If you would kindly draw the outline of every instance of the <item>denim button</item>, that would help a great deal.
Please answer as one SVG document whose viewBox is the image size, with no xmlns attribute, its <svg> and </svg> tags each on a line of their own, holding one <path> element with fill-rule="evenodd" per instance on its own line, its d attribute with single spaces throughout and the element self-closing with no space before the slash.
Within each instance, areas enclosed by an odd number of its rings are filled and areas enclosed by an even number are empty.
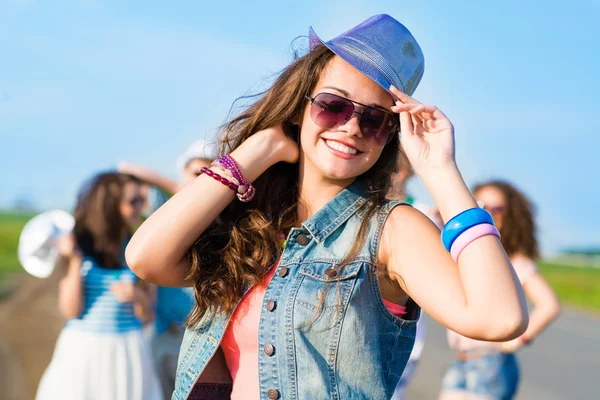
<svg viewBox="0 0 600 400">
<path fill-rule="evenodd" d="M 329 278 L 333 278 L 333 277 L 337 276 L 337 271 L 335 269 L 329 268 L 324 271 L 325 275 L 329 277 Z"/>
<path fill-rule="evenodd" d="M 278 390 L 274 389 L 269 389 L 267 393 L 269 399 L 274 400 L 278 399 L 279 398 L 279 394 Z"/>
<path fill-rule="evenodd" d="M 296 242 L 300 245 L 302 246 L 306 246 L 309 242 L 310 241 L 309 237 L 303 234 L 301 234 L 296 238 Z"/>
<path fill-rule="evenodd" d="M 286 267 L 282 267 L 279 272 L 279 276 L 281 277 L 285 277 L 288 273 L 288 268 Z"/>
<path fill-rule="evenodd" d="M 268 311 L 272 311 L 274 310 L 276 306 L 276 302 L 272 299 L 267 302 L 267 306 L 266 307 Z"/>
<path fill-rule="evenodd" d="M 270 344 L 266 344 L 263 349 L 264 353 L 269 356 L 271 356 L 274 354 L 275 350 L 274 346 Z"/>
</svg>

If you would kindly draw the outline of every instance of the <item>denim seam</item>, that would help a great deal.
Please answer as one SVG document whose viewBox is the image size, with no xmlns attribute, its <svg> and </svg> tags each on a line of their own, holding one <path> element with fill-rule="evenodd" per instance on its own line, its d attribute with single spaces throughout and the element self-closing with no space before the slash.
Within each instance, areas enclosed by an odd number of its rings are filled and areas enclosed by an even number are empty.
<svg viewBox="0 0 600 400">
<path fill-rule="evenodd" d="M 295 355 L 296 353 L 294 335 L 294 309 L 296 302 L 296 298 L 301 284 L 304 279 L 304 276 L 299 276 L 298 279 L 294 279 L 294 281 L 290 287 L 288 294 L 288 304 L 286 304 L 286 322 L 289 329 L 286 333 L 288 341 L 288 370 L 290 381 L 290 387 L 292 399 L 296 398 L 298 394 L 297 369 Z"/>
<path fill-rule="evenodd" d="M 359 274 L 361 268 L 362 262 L 356 266 L 353 266 L 351 270 L 349 266 L 345 267 L 343 272 L 350 271 L 346 274 L 336 275 L 335 277 L 331 278 L 325 275 L 317 273 L 306 271 L 306 267 L 299 270 L 299 274 L 313 278 L 315 280 L 322 282 L 335 282 L 342 281 L 354 278 Z"/>
<path fill-rule="evenodd" d="M 326 226 L 323 229 L 319 230 L 315 224 L 310 220 L 302 224 L 307 231 L 313 236 L 318 244 L 324 240 L 333 232 L 338 228 L 352 216 L 356 211 L 366 200 L 364 197 L 359 197 L 361 198 L 356 199 L 353 204 L 348 207 L 341 213 L 331 222 Z"/>
<path fill-rule="evenodd" d="M 334 326 L 335 330 L 332 334 L 334 337 L 332 341 L 333 346 L 330 347 L 330 358 L 329 362 L 330 374 L 330 383 L 332 386 L 332 390 L 331 395 L 333 399 L 339 399 L 339 390 L 335 374 L 336 373 L 337 359 L 340 337 L 345 315 L 351 295 L 356 285 L 357 279 L 354 279 L 348 283 L 344 282 L 348 287 L 344 290 L 340 313 L 338 320 Z"/>
</svg>

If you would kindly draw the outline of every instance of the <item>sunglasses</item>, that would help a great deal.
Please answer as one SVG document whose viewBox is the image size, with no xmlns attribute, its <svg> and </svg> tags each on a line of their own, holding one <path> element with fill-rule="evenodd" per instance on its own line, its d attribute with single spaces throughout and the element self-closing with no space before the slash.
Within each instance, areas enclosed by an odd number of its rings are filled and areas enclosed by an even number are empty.
<svg viewBox="0 0 600 400">
<path fill-rule="evenodd" d="M 137 196 L 127 201 L 132 207 L 140 207 L 144 205 L 146 201 L 145 197 Z"/>
<path fill-rule="evenodd" d="M 496 216 L 504 214 L 505 208 L 504 206 L 484 206 L 483 208 L 487 211 L 493 216 Z"/>
<path fill-rule="evenodd" d="M 347 123 L 354 114 L 359 114 L 359 126 L 363 137 L 367 139 L 374 139 L 378 145 L 384 145 L 390 142 L 395 134 L 399 132 L 399 121 L 395 114 L 376 108 L 368 106 L 340 96 L 329 93 L 318 93 L 315 97 L 305 96 L 311 103 L 311 108 L 310 112 L 311 118 L 315 124 L 322 128 L 329 129 L 335 129 Z M 355 105 L 362 106 L 362 111 L 357 111 Z"/>
</svg>

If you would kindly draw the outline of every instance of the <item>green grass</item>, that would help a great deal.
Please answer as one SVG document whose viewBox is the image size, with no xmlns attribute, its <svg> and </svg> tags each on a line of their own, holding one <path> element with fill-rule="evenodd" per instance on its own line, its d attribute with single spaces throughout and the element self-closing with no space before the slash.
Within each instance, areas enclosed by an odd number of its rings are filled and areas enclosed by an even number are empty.
<svg viewBox="0 0 600 400">
<path fill-rule="evenodd" d="M 600 268 L 582 267 L 573 267 L 565 265 L 554 264 L 542 262 L 539 265 L 541 273 L 554 289 L 559 297 L 563 305 L 582 309 L 600 314 Z"/>
<path fill-rule="evenodd" d="M 18 214 L 0 211 L 0 280 L 4 279 L 11 274 L 24 271 L 20 265 L 17 255 L 18 242 L 21 230 L 27 221 L 33 217 L 29 214 Z"/>
<path fill-rule="evenodd" d="M 584 268 L 541 262 L 540 271 L 557 293 L 563 304 L 569 306 L 587 310 L 600 314 L 600 268 Z M 24 272 L 17 258 L 17 249 L 19 236 L 24 224 L 34 215 L 26 214 L 18 214 L 0 211 L 0 281 L 14 273 Z"/>
</svg>

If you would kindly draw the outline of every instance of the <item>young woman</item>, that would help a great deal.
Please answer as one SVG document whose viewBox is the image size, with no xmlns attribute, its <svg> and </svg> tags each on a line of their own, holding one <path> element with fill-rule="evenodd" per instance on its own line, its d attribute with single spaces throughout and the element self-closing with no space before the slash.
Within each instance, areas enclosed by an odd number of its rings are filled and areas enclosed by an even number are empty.
<svg viewBox="0 0 600 400">
<path fill-rule="evenodd" d="M 154 370 L 149 348 L 142 334 L 142 324 L 152 318 L 153 296 L 149 289 L 140 285 L 139 280 L 124 263 L 124 248 L 133 228 L 139 224 L 141 208 L 145 200 L 140 195 L 140 182 L 132 177 L 114 173 L 104 173 L 95 177 L 81 192 L 76 209 L 74 234 L 61 242 L 60 251 L 68 260 L 67 270 L 59 285 L 59 308 L 68 320 L 58 339 L 53 358 L 40 383 L 36 400 L 60 399 L 131 400 L 161 399 L 159 383 Z"/>
<path fill-rule="evenodd" d="M 467 336 L 487 340 L 505 341 L 521 335 L 527 325 L 527 310 L 520 285 L 485 212 L 479 209 L 462 179 L 454 160 L 454 131 L 451 123 L 437 107 L 420 104 L 411 97 L 423 73 L 423 54 L 408 29 L 388 15 L 377 15 L 326 44 L 310 31 L 311 50 L 285 69 L 266 93 L 225 127 L 222 153 L 230 152 L 169 200 L 140 227 L 127 248 L 127 260 L 138 276 L 161 285 L 194 285 L 197 304 L 189 320 L 180 355 L 174 399 L 187 399 L 216 388 L 203 382 L 232 383 L 231 399 L 390 398 L 407 362 L 413 344 L 420 307 L 444 325 Z M 455 240 L 468 238 L 457 265 L 441 243 L 439 229 L 419 211 L 386 198 L 396 166 L 400 137 L 404 151 L 432 194 L 445 221 L 453 220 L 444 235 L 448 249 Z M 485 222 L 489 233 L 476 239 L 460 234 L 470 230 L 473 222 Z"/>
<path fill-rule="evenodd" d="M 452 331 L 448 331 L 449 344 L 456 353 L 456 360 L 444 378 L 440 400 L 467 400 L 474 399 L 508 400 L 513 398 L 517 391 L 520 377 L 515 351 L 532 342 L 559 314 L 560 306 L 557 298 L 551 287 L 538 272 L 534 260 L 539 257 L 532 206 L 526 196 L 509 183 L 500 181 L 491 181 L 477 185 L 474 189 L 474 196 L 483 207 L 490 212 L 502 236 L 502 243 L 523 286 L 525 294 L 534 305 L 527 331 L 512 341 L 501 343 L 482 342 L 464 337 Z"/>
</svg>

